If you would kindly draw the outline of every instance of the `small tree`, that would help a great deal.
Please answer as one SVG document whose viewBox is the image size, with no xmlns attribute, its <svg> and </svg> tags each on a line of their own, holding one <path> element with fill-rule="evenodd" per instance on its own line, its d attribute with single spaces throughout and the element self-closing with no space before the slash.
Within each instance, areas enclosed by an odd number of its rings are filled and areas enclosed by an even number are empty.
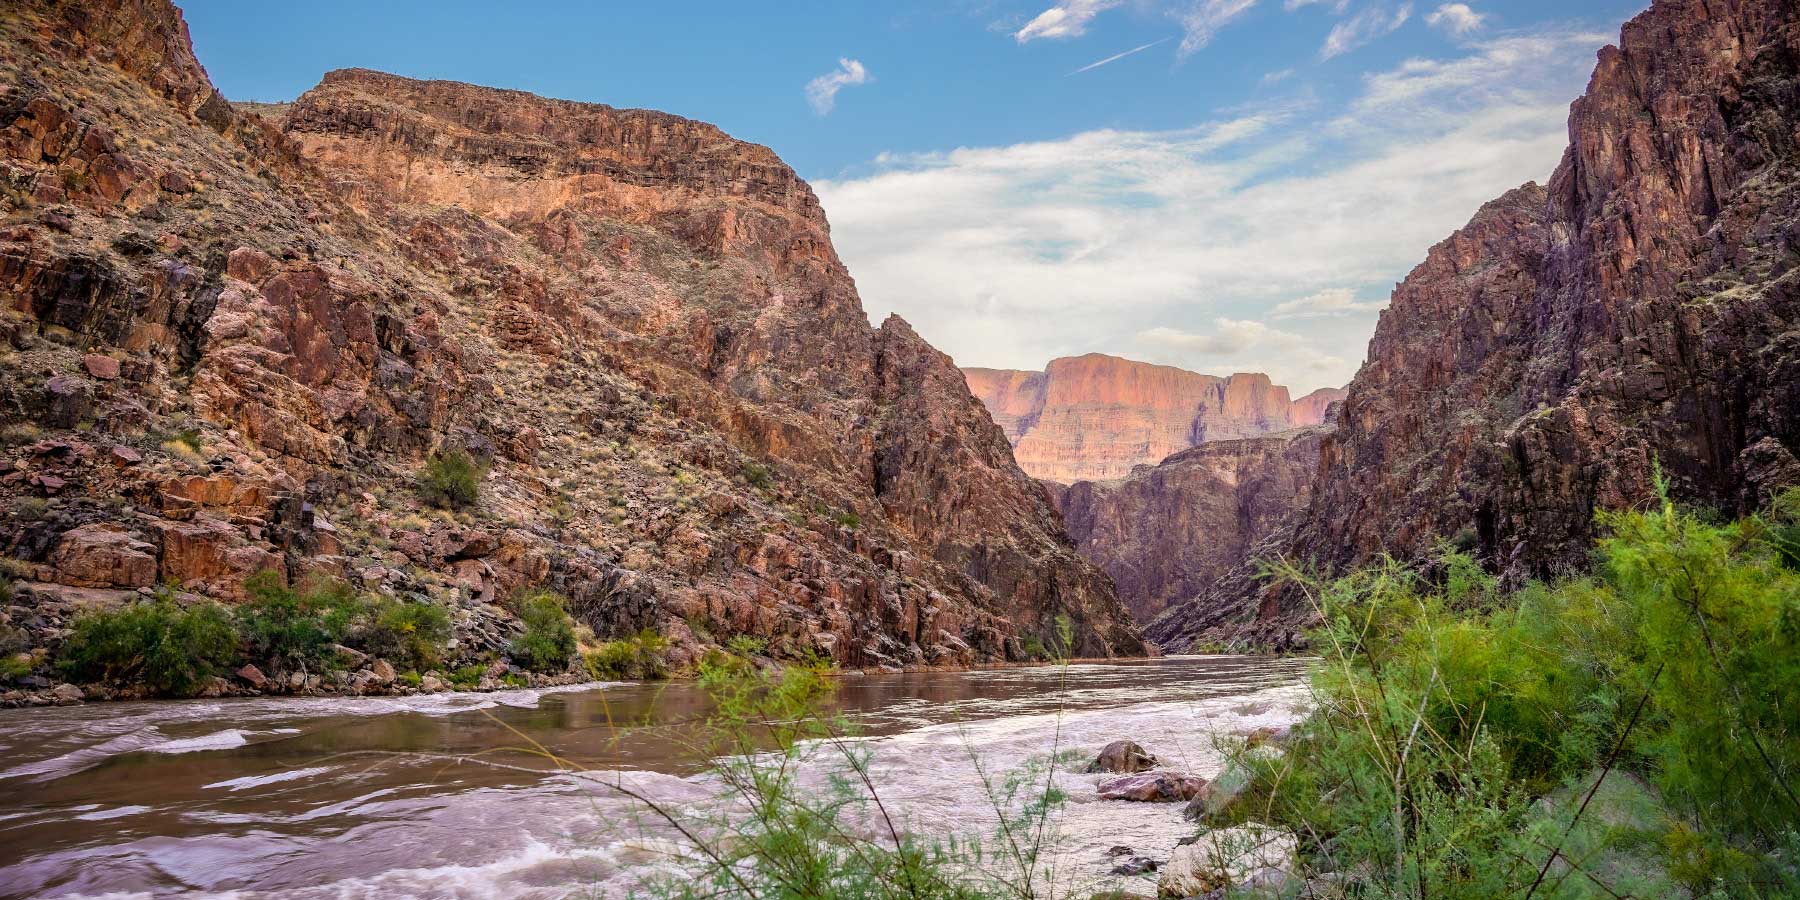
<svg viewBox="0 0 1800 900">
<path fill-rule="evenodd" d="M 514 640 L 509 648 L 510 655 L 523 667 L 537 672 L 560 672 L 567 668 L 570 657 L 574 654 L 577 644 L 572 624 L 560 596 L 548 591 L 533 591 L 522 596 L 515 603 L 516 613 L 524 627 L 524 633 Z"/>
<path fill-rule="evenodd" d="M 192 696 L 237 654 L 237 641 L 225 610 L 217 604 L 209 601 L 184 608 L 176 602 L 173 591 L 164 588 L 155 598 L 111 610 L 90 611 L 77 617 L 70 635 L 58 653 L 57 668 L 68 678 L 87 681 L 141 681 L 161 695 Z"/>
<path fill-rule="evenodd" d="M 468 454 L 460 450 L 450 450 L 430 456 L 419 478 L 418 487 L 419 496 L 427 503 L 443 509 L 460 510 L 473 506 L 479 501 L 481 480 L 485 473 L 484 468 Z"/>
</svg>

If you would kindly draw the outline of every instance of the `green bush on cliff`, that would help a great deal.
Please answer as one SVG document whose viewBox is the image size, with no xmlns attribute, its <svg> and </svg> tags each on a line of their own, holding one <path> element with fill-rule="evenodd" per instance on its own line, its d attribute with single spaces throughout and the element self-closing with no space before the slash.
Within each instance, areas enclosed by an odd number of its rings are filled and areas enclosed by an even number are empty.
<svg viewBox="0 0 1800 900">
<path fill-rule="evenodd" d="M 363 613 L 364 623 L 358 630 L 353 645 L 371 655 L 389 660 L 396 668 L 428 671 L 440 665 L 445 646 L 453 635 L 452 621 L 445 607 L 429 600 L 407 601 L 384 598 L 369 603 Z"/>
<path fill-rule="evenodd" d="M 209 679 L 234 660 L 238 644 L 227 612 L 216 603 L 204 602 L 182 607 L 170 591 L 161 591 L 155 599 L 136 602 L 116 609 L 88 611 L 76 617 L 69 635 L 57 654 L 56 667 L 65 678 L 83 682 L 106 681 L 143 683 L 161 695 L 182 697 L 195 695 Z"/>
<path fill-rule="evenodd" d="M 568 668 L 570 658 L 575 652 L 577 644 L 574 628 L 561 597 L 549 591 L 534 591 L 521 596 L 515 603 L 515 612 L 524 628 L 524 632 L 510 644 L 509 653 L 518 665 L 536 672 L 561 672 Z"/>
<path fill-rule="evenodd" d="M 584 662 L 591 676 L 599 680 L 651 680 L 668 677 L 668 668 L 664 655 L 669 645 L 668 639 L 654 629 L 647 628 L 629 637 L 603 643 L 593 651 L 584 655 Z"/>
<path fill-rule="evenodd" d="M 427 504 L 448 510 L 461 510 L 475 505 L 479 500 L 481 478 L 485 475 L 483 467 L 468 454 L 460 450 L 450 450 L 430 456 L 419 477 L 417 490 L 420 496 Z"/>
<path fill-rule="evenodd" d="M 245 581 L 244 588 L 250 598 L 236 608 L 236 629 L 252 661 L 274 672 L 302 671 L 315 672 L 335 667 L 338 654 L 337 648 L 365 608 L 350 585 L 335 579 L 317 579 L 295 587 L 287 585 L 277 573 L 265 570 Z"/>
<path fill-rule="evenodd" d="M 1595 575 L 1503 595 L 1468 557 L 1449 552 L 1436 584 L 1390 562 L 1327 582 L 1286 570 L 1316 602 L 1326 622 L 1317 638 L 1325 659 L 1314 680 L 1319 706 L 1284 756 L 1244 754 L 1238 762 L 1257 773 L 1253 788 L 1224 817 L 1271 820 L 1296 832 L 1313 867 L 1372 873 L 1365 896 L 1446 898 L 1631 896 L 1774 897 L 1800 893 L 1794 851 L 1800 816 L 1800 577 L 1791 562 L 1799 495 L 1782 499 L 1770 516 L 1719 524 L 1665 503 L 1659 510 L 1603 515 Z"/>
</svg>

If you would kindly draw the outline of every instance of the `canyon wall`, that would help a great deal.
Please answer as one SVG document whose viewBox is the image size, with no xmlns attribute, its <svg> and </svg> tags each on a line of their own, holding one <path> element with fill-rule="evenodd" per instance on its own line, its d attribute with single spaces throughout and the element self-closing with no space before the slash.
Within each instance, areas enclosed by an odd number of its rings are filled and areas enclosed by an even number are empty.
<svg viewBox="0 0 1800 900">
<path fill-rule="evenodd" d="M 1136 654 L 1145 650 L 1105 575 L 1074 552 L 1055 512 L 952 363 L 896 318 L 871 329 L 812 190 L 770 151 L 681 117 L 357 70 L 335 71 L 294 103 L 252 113 L 224 102 L 194 58 L 179 13 L 164 0 L 30 1 L 0 12 L 9 53 L 0 62 L 0 402 L 7 423 L 0 455 L 0 542 L 26 598 L 1 622 L 53 637 L 77 607 L 121 602 L 162 582 L 230 601 L 246 576 L 267 569 L 290 581 L 330 574 L 368 592 L 439 599 L 455 611 L 460 652 L 497 651 L 514 628 L 505 600 L 525 588 L 553 587 L 601 638 L 659 627 L 687 653 L 739 633 L 764 637 L 778 654 L 819 653 L 844 665 L 905 666 L 1019 659 L 1070 619 L 1081 656 Z M 457 514 L 425 509 L 412 487 L 426 458 L 463 450 L 486 465 L 479 504 Z"/>
<path fill-rule="evenodd" d="M 1583 570 L 1595 531 L 1595 511 L 1653 504 L 1658 469 L 1674 499 L 1737 514 L 1758 508 L 1775 490 L 1800 482 L 1800 16 L 1791 0 L 1659 0 L 1623 27 L 1619 44 L 1602 50 L 1586 93 L 1570 109 L 1568 150 L 1546 185 L 1526 184 L 1483 207 L 1466 226 L 1435 247 L 1395 291 L 1321 453 L 1320 476 L 1281 545 L 1268 548 L 1333 572 L 1388 554 L 1426 559 L 1444 539 L 1469 549 L 1511 585 Z M 1148 631 L 1165 648 L 1218 637 L 1263 646 L 1296 646 L 1312 612 L 1292 591 L 1257 581 L 1243 568 L 1194 601 L 1171 608 Z"/>
<path fill-rule="evenodd" d="M 1064 483 L 1124 477 L 1137 465 L 1156 464 L 1173 453 L 1209 441 L 1254 436 L 1322 422 L 1326 406 L 1343 395 L 1338 389 L 1319 390 L 1294 402 L 1286 389 L 1259 373 L 1239 373 L 1224 378 L 1098 354 L 1052 360 L 1043 372 L 964 368 L 970 388 L 1013 442 L 1015 458 L 1027 473 L 1044 480 Z"/>
<path fill-rule="evenodd" d="M 1148 623 L 1170 605 L 1205 593 L 1307 501 L 1318 458 L 1319 447 L 1330 427 L 1315 426 L 1249 438 L 1211 441 L 1173 454 L 1155 466 L 1138 466 L 1125 478 L 1063 486 L 1049 481 L 1048 486 L 1081 553 L 1108 572 L 1136 619 Z"/>
</svg>

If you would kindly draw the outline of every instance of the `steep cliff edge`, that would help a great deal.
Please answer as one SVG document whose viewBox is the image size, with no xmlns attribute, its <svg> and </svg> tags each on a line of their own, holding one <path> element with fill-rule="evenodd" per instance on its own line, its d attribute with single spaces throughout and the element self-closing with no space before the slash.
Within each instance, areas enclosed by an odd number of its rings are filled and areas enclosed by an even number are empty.
<svg viewBox="0 0 1800 900">
<path fill-rule="evenodd" d="M 1570 147 L 1545 188 L 1530 183 L 1483 207 L 1467 226 L 1437 246 L 1396 290 L 1342 407 L 1336 432 L 1321 448 L 1320 478 L 1283 544 L 1266 548 L 1336 572 L 1387 552 L 1417 559 L 1446 538 L 1471 549 L 1512 584 L 1582 568 L 1593 533 L 1593 512 L 1649 502 L 1658 464 L 1676 498 L 1736 513 L 1755 508 L 1774 490 L 1800 477 L 1800 104 L 1800 14 L 1789 0 L 1660 0 L 1623 27 L 1619 45 L 1602 50 L 1589 88 L 1570 110 Z M 1275 645 L 1291 643 L 1309 614 L 1297 597 L 1235 576 L 1195 602 L 1171 609 L 1147 631 L 1164 646 L 1179 647 L 1207 633 Z"/>
<path fill-rule="evenodd" d="M 1077 482 L 1066 487 L 1052 484 L 1052 494 L 1081 553 L 1109 574 L 1137 620 L 1150 622 L 1168 606 L 1205 593 L 1307 501 L 1317 463 L 1319 447 L 1330 427 L 1315 426 L 1251 438 L 1213 441 L 1173 454 L 1155 466 L 1139 466 L 1123 479 Z"/>
<path fill-rule="evenodd" d="M 461 646 L 470 653 L 501 648 L 512 625 L 498 605 L 526 586 L 553 587 L 602 638 L 656 625 L 690 648 L 743 632 L 786 652 L 818 652 L 847 665 L 960 664 L 1021 656 L 1069 615 L 1083 656 L 1144 651 L 1106 577 L 1073 551 L 1054 513 L 953 365 L 896 320 L 870 328 L 811 189 L 770 151 L 680 117 L 353 70 L 332 73 L 273 121 L 225 104 L 194 60 L 178 11 L 161 0 L 113 0 L 88 4 L 16 3 L 0 15 L 9 52 L 0 68 L 0 403 L 8 421 L 0 463 L 0 544 L 25 587 L 8 621 L 51 637 L 81 603 L 113 603 L 161 581 L 231 600 L 246 575 L 268 568 L 291 580 L 326 572 L 372 592 L 436 598 L 456 608 Z M 480 505 L 459 515 L 430 513 L 410 488 L 428 453 L 462 449 L 489 463 Z"/>
<path fill-rule="evenodd" d="M 1326 406 L 1343 396 L 1340 390 L 1324 389 L 1291 401 L 1287 389 L 1259 373 L 1241 373 L 1222 378 L 1095 353 L 1052 360 L 1043 372 L 964 368 L 972 392 L 982 400 L 1013 442 L 1015 456 L 1023 470 L 1040 479 L 1063 483 L 1124 477 L 1136 466 L 1157 463 L 1173 453 L 1209 441 L 1255 436 L 1323 422 Z"/>
</svg>

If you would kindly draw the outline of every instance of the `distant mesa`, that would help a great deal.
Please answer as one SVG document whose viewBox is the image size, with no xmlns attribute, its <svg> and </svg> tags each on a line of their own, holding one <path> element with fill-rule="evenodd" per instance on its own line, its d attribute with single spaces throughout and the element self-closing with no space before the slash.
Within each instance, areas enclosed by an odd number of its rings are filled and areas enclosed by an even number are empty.
<svg viewBox="0 0 1800 900">
<path fill-rule="evenodd" d="M 1324 422 L 1328 406 L 1344 397 L 1342 388 L 1319 389 L 1296 400 L 1263 373 L 1240 373 L 1221 377 L 1095 353 L 1052 360 L 1042 372 L 964 367 L 971 391 L 980 398 L 1013 445 L 1018 464 L 1033 477 L 1062 483 L 1123 478 L 1137 465 L 1154 465 L 1172 454 L 1211 441 L 1253 437 Z"/>
</svg>

